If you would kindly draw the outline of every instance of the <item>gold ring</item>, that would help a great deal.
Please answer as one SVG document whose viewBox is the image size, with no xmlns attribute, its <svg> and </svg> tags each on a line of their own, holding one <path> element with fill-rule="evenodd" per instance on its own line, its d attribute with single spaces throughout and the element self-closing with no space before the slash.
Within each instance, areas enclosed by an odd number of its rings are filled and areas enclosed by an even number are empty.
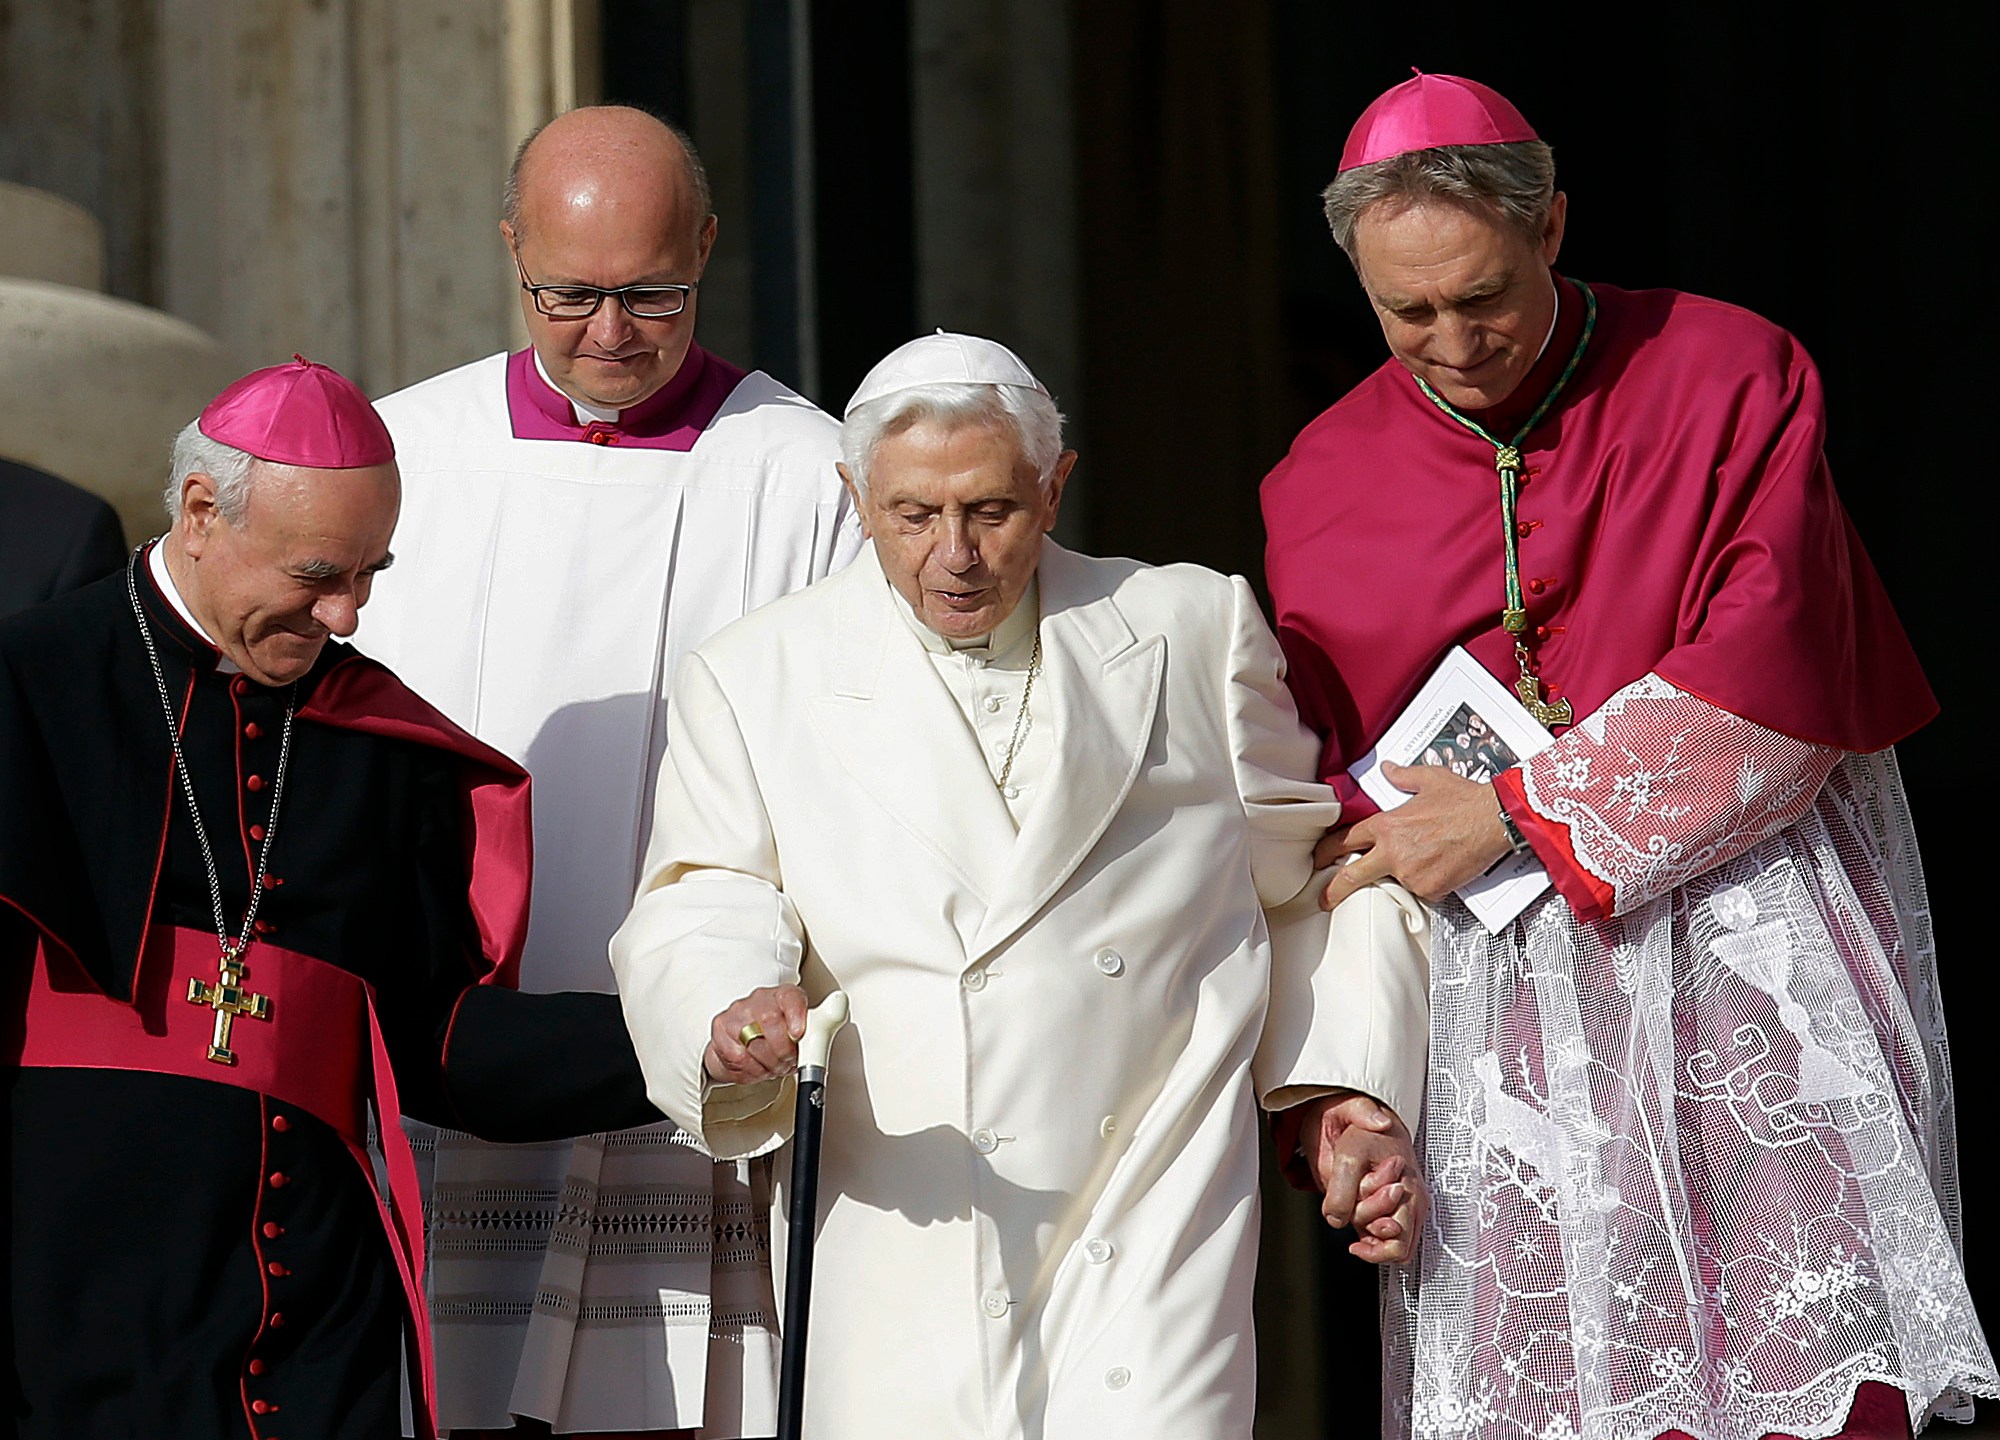
<svg viewBox="0 0 2000 1440">
<path fill-rule="evenodd" d="M 739 1043 L 747 1047 L 755 1040 L 762 1037 L 764 1033 L 759 1024 L 755 1021 L 751 1021 L 742 1026 L 738 1033 Z"/>
</svg>

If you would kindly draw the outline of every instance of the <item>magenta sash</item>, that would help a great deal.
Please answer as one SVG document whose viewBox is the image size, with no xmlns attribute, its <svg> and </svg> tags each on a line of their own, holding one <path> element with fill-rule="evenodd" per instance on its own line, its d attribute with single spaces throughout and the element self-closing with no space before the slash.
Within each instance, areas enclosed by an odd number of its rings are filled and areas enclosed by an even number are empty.
<svg viewBox="0 0 2000 1440">
<path fill-rule="evenodd" d="M 423 1390 L 415 1399 L 419 1434 L 434 1434 L 434 1367 L 423 1281 L 424 1262 L 421 1199 L 414 1159 L 400 1122 L 399 1101 L 370 986 L 358 976 L 312 957 L 255 940 L 245 954 L 244 989 L 270 998 L 270 1019 L 237 1018 L 229 1041 L 238 1062 L 226 1065 L 207 1059 L 215 1012 L 187 999 L 190 979 L 216 983 L 221 949 L 215 934 L 157 925 L 146 936 L 131 1005 L 106 997 L 68 956 L 39 944 L 27 1004 L 22 1066 L 122 1070 L 174 1075 L 238 1086 L 308 1113 L 341 1135 L 373 1194 L 403 1287 Z M 383 1195 L 367 1150 L 367 1108 L 373 1099 L 389 1183 Z"/>
</svg>

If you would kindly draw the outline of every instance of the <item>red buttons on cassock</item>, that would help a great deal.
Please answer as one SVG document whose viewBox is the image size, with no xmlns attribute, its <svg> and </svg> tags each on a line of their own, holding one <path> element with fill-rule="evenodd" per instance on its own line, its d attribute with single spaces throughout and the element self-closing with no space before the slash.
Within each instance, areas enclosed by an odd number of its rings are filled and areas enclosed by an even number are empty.
<svg viewBox="0 0 2000 1440">
<path fill-rule="evenodd" d="M 273 1115 L 270 1123 L 273 1130 L 282 1133 L 288 1131 L 291 1126 L 289 1118 L 283 1114 Z"/>
<path fill-rule="evenodd" d="M 251 840 L 256 841 L 260 841 L 264 838 L 265 828 L 262 824 L 252 824 L 248 829 L 248 834 Z"/>
<path fill-rule="evenodd" d="M 285 1173 L 281 1172 L 272 1172 L 268 1178 L 268 1183 L 271 1188 L 282 1188 L 289 1183 L 289 1178 Z"/>
<path fill-rule="evenodd" d="M 276 1222 L 265 1222 L 261 1228 L 263 1236 L 268 1239 L 276 1239 L 284 1234 L 284 1228 Z"/>
<path fill-rule="evenodd" d="M 254 740 L 260 739 L 263 733 L 262 727 L 256 722 L 252 721 L 245 724 L 243 733 L 247 739 Z"/>
<path fill-rule="evenodd" d="M 285 883 L 281 877 L 268 874 L 263 877 L 262 884 L 266 890 L 274 889 Z"/>
<path fill-rule="evenodd" d="M 1535 632 L 1537 639 L 1545 639 L 1550 635 L 1549 627 L 1545 626 L 1537 626 Z"/>
<path fill-rule="evenodd" d="M 265 1362 L 260 1359 L 252 1359 L 249 1363 L 247 1368 L 249 1373 L 254 1376 L 260 1376 L 265 1373 L 266 1367 Z"/>
<path fill-rule="evenodd" d="M 1539 595 L 1546 589 L 1546 582 L 1540 578 L 1533 578 L 1528 583 L 1528 588 L 1531 593 Z"/>
<path fill-rule="evenodd" d="M 255 933 L 267 936 L 275 931 L 277 927 L 275 923 L 269 920 L 260 918 L 254 924 Z"/>
<path fill-rule="evenodd" d="M 231 686 L 233 693 L 239 696 L 247 694 L 250 688 L 250 682 L 246 677 L 239 675 L 232 682 Z"/>
<path fill-rule="evenodd" d="M 271 1329 L 282 1328 L 285 1323 L 285 1318 L 282 1312 L 274 1312 L 269 1316 L 268 1325 Z"/>
<path fill-rule="evenodd" d="M 245 781 L 245 788 L 254 793 L 264 790 L 266 782 L 261 775 L 252 773 Z"/>
<path fill-rule="evenodd" d="M 290 1272 L 281 1262 L 273 1261 L 267 1264 L 267 1272 L 275 1277 L 286 1277 Z"/>
<path fill-rule="evenodd" d="M 253 1413 L 261 1415 L 270 1413 L 277 1408 L 269 1402 L 260 1399 L 252 1401 L 251 1406 Z M 253 1362 L 252 1373 L 262 1373 L 257 1367 L 262 1362 Z"/>
</svg>

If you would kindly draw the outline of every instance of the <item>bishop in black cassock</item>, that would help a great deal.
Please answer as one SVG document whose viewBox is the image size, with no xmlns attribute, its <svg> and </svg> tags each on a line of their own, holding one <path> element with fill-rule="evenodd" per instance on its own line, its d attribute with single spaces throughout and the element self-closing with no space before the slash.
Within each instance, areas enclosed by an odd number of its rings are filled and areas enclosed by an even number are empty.
<svg viewBox="0 0 2000 1440">
<path fill-rule="evenodd" d="M 213 470 L 214 440 L 250 456 L 237 490 L 176 457 L 183 507 L 169 536 L 136 554 L 126 571 L 0 623 L 0 953 L 10 1090 L 10 1317 L 17 1433 L 24 1437 L 389 1437 L 399 1435 L 405 1344 L 412 1376 L 427 1375 L 421 1219 L 397 1110 L 498 1140 L 543 1139 L 655 1121 L 613 995 L 520 995 L 507 984 L 525 932 L 529 869 L 526 777 L 510 762 L 453 727 L 384 669 L 339 642 L 387 555 L 397 485 L 387 435 L 360 392 L 331 371 L 299 361 L 238 381 L 182 437 Z M 369 1108 L 381 1120 L 382 1154 L 369 1154 Z M 417 1433 L 427 1434 L 429 1400 L 417 1386 Z"/>
</svg>

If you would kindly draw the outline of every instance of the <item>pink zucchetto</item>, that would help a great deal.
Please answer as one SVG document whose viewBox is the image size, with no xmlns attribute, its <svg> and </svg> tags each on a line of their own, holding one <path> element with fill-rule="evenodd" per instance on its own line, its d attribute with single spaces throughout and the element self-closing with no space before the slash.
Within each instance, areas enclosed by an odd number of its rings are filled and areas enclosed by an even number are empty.
<svg viewBox="0 0 2000 1440">
<path fill-rule="evenodd" d="M 1497 91 L 1469 79 L 1414 71 L 1414 78 L 1387 90 L 1365 110 L 1349 134 L 1337 170 L 1343 172 L 1409 152 L 1445 146 L 1471 146 L 1535 140 L 1540 138 L 1519 111 Z"/>
<path fill-rule="evenodd" d="M 387 463 L 394 458 L 394 445 L 385 424 L 361 390 L 337 371 L 294 354 L 292 362 L 255 371 L 226 387 L 201 413 L 198 427 L 204 435 L 265 461 L 324 469 L 359 468 Z"/>
</svg>

